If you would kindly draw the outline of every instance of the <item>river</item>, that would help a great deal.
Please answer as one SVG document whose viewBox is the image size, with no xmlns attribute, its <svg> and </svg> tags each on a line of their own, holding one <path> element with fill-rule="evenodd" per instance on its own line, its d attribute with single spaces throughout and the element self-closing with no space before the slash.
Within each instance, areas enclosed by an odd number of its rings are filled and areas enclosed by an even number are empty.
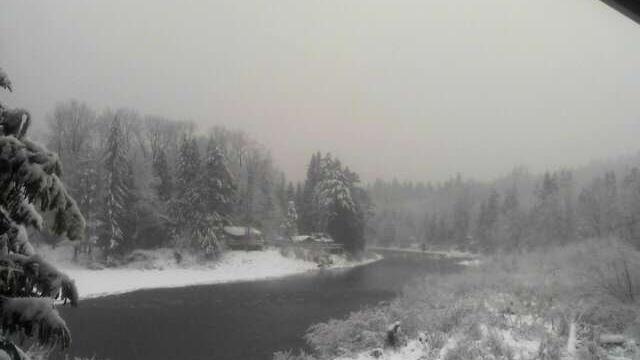
<svg viewBox="0 0 640 360">
<path fill-rule="evenodd" d="M 161 360 L 165 359 L 208 360 L 269 360 L 274 351 L 306 347 L 303 336 L 309 325 L 333 318 L 340 318 L 363 307 L 390 300 L 408 283 L 428 273 L 447 273 L 460 269 L 453 261 L 429 259 L 406 259 L 391 257 L 371 264 L 346 270 L 332 270 L 264 281 L 195 286 L 180 288 L 145 290 L 81 301 L 78 308 L 61 308 L 62 313 L 73 333 L 73 343 L 69 351 L 71 355 L 116 360 Z"/>
</svg>

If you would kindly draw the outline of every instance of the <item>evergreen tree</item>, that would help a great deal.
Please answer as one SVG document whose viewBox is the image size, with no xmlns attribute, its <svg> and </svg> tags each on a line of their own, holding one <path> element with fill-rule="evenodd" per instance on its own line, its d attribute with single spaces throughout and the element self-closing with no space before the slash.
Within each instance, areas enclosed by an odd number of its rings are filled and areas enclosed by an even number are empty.
<svg viewBox="0 0 640 360">
<path fill-rule="evenodd" d="M 79 173 L 76 189 L 78 206 L 86 220 L 86 238 L 76 246 L 76 254 L 82 247 L 90 254 L 98 241 L 100 218 L 101 214 L 99 204 L 102 203 L 100 196 L 102 190 L 100 186 L 101 183 L 97 166 L 99 162 L 91 151 L 78 163 L 82 170 Z"/>
<path fill-rule="evenodd" d="M 174 237 L 177 245 L 181 247 L 189 247 L 195 244 L 191 242 L 199 242 L 201 239 L 194 239 L 193 234 L 200 229 L 199 225 L 203 222 L 204 202 L 201 196 L 200 183 L 200 179 L 201 163 L 199 150 L 195 139 L 185 135 L 182 140 L 180 147 L 177 161 L 176 178 L 176 191 L 171 202 L 170 208 L 174 224 Z"/>
<path fill-rule="evenodd" d="M 294 200 L 290 200 L 288 206 L 286 219 L 284 225 L 285 232 L 285 236 L 289 239 L 291 239 L 298 234 L 297 224 L 298 216 Z"/>
<path fill-rule="evenodd" d="M 275 198 L 277 199 L 277 203 L 279 210 L 286 216 L 288 212 L 289 203 L 287 182 L 285 177 L 283 173 L 280 173 L 277 178 L 276 184 L 277 184 L 276 188 L 274 191 Z"/>
<path fill-rule="evenodd" d="M 296 185 L 295 192 L 295 197 L 294 199 L 297 211 L 298 211 L 298 223 L 297 221 L 298 230 L 304 232 L 304 228 L 302 222 L 301 210 L 304 206 L 303 191 L 302 185 L 299 181 Z"/>
<path fill-rule="evenodd" d="M 618 218 L 617 209 L 617 186 L 615 182 L 615 175 L 607 173 L 604 178 L 598 177 L 592 180 L 592 182 L 582 189 L 578 198 L 580 220 L 580 235 L 585 238 L 594 237 L 603 237 L 612 235 L 616 232 Z"/>
<path fill-rule="evenodd" d="M 167 159 L 165 149 L 159 149 L 156 156 L 153 160 L 153 175 L 157 178 L 157 182 L 154 186 L 158 197 L 161 201 L 166 202 L 170 200 L 172 196 L 173 190 L 173 183 Z"/>
<path fill-rule="evenodd" d="M 124 199 L 122 211 L 124 213 L 124 217 L 122 220 L 122 229 L 124 242 L 119 249 L 120 252 L 125 252 L 133 249 L 140 248 L 139 229 L 140 221 L 139 206 L 139 200 L 138 189 L 135 183 L 135 177 L 133 167 L 130 161 L 126 161 L 125 166 L 124 179 L 123 183 L 126 196 Z"/>
<path fill-rule="evenodd" d="M 611 236 L 618 235 L 620 214 L 617 182 L 615 172 L 606 172 L 604 179 L 603 213 L 603 218 L 604 232 L 605 236 Z"/>
<path fill-rule="evenodd" d="M 534 229 L 532 234 L 534 242 L 531 246 L 547 246 L 563 237 L 563 221 L 560 196 L 560 191 L 557 178 L 554 174 L 545 173 L 541 184 L 536 193 L 536 202 L 532 210 L 532 221 Z"/>
<path fill-rule="evenodd" d="M 470 211 L 471 207 L 470 200 L 465 191 L 460 195 L 459 195 L 454 205 L 453 220 L 453 240 L 456 246 L 460 249 L 465 249 L 469 246 L 471 221 L 471 213 Z M 457 182 L 461 183 L 460 177 L 458 177 Z"/>
<path fill-rule="evenodd" d="M 204 165 L 201 190 L 207 213 L 217 213 L 221 219 L 229 219 L 232 212 L 236 194 L 236 187 L 235 182 L 226 164 L 226 160 L 222 151 L 215 143 L 213 139 L 210 139 L 207 149 L 207 156 Z"/>
<path fill-rule="evenodd" d="M 125 243 L 126 237 L 130 235 L 131 225 L 130 212 L 133 198 L 131 168 L 126 156 L 126 146 L 121 123 L 119 118 L 116 114 L 111 122 L 104 158 L 105 190 L 104 208 L 100 233 L 99 242 L 108 257 L 116 253 L 121 253 L 127 247 Z"/>
<path fill-rule="evenodd" d="M 577 226 L 576 213 L 574 201 L 574 181 L 572 172 L 568 170 L 561 170 L 556 176 L 558 187 L 558 195 L 560 200 L 561 206 L 560 210 L 561 212 L 560 236 L 556 240 L 561 244 L 565 244 L 575 239 Z"/>
<path fill-rule="evenodd" d="M 207 149 L 207 155 L 205 159 L 200 188 L 201 198 L 204 206 L 199 217 L 201 219 L 199 223 L 194 226 L 197 234 L 200 239 L 200 245 L 205 251 L 206 255 L 210 256 L 218 249 L 218 238 L 220 237 L 223 227 L 231 223 L 231 218 L 236 192 L 236 187 L 232 176 L 226 165 L 226 161 L 221 149 L 215 143 L 213 139 L 210 139 Z"/>
<path fill-rule="evenodd" d="M 273 181 L 273 177 L 270 173 L 272 169 L 271 158 L 265 158 L 260 161 L 255 178 L 257 188 L 254 194 L 254 213 L 259 220 L 257 223 L 261 226 L 264 232 L 268 236 L 272 236 L 277 232 L 279 227 L 284 219 L 284 216 L 281 217 L 279 211 L 286 211 L 286 209 L 281 209 L 278 205 L 277 193 Z"/>
<path fill-rule="evenodd" d="M 290 181 L 286 187 L 285 193 L 285 197 L 287 201 L 287 212 L 283 226 L 285 236 L 290 239 L 298 234 L 298 221 L 299 219 L 297 211 L 296 198 L 296 193 L 293 185 Z"/>
<path fill-rule="evenodd" d="M 181 192 L 197 187 L 201 168 L 201 162 L 199 149 L 195 138 L 184 135 L 181 145 L 177 161 L 177 185 Z"/>
<path fill-rule="evenodd" d="M 498 245 L 497 242 L 497 228 L 498 224 L 500 207 L 499 206 L 499 196 L 496 190 L 492 190 L 487 200 L 481 203 L 480 210 L 478 217 L 477 224 L 476 238 L 481 250 L 486 253 L 491 253 L 495 251 Z"/>
<path fill-rule="evenodd" d="M 44 230 L 45 224 L 41 214 L 47 213 L 52 215 L 45 226 L 55 234 L 73 240 L 82 240 L 85 225 L 84 220 L 75 202 L 68 193 L 61 181 L 61 163 L 57 156 L 26 138 L 30 117 L 26 111 L 9 109 L 0 104 L 0 286 L 0 315 L 3 333 L 0 339 L 0 358 L 16 360 L 26 358 L 23 352 L 11 342 L 11 338 L 23 339 L 29 337 L 42 345 L 67 347 L 71 341 L 69 329 L 54 307 L 53 299 L 61 299 L 77 305 L 78 295 L 73 281 L 35 253 L 29 241 L 27 229 Z M 10 82 L 0 68 L 0 87 L 10 90 Z"/>
<path fill-rule="evenodd" d="M 294 201 L 294 205 L 298 206 L 296 189 L 293 184 L 292 182 L 289 182 L 286 189 L 286 197 L 287 203 L 291 201 Z"/>
<path fill-rule="evenodd" d="M 317 203 L 315 201 L 316 188 L 321 179 L 322 173 L 321 164 L 322 160 L 322 156 L 319 152 L 312 155 L 307 171 L 307 175 L 304 184 L 302 195 L 302 200 L 299 208 L 300 210 L 300 230 L 304 233 L 308 233 L 320 231 L 317 223 L 318 213 Z"/>
<path fill-rule="evenodd" d="M 503 220 L 501 228 L 502 236 L 501 235 L 502 244 L 507 251 L 520 251 L 523 249 L 525 234 L 526 216 L 520 207 L 520 203 L 517 186 L 514 184 L 507 192 L 504 197 L 504 201 L 502 205 L 502 218 Z"/>
<path fill-rule="evenodd" d="M 347 168 L 343 168 L 339 160 L 333 159 L 328 153 L 324 158 L 320 158 L 320 168 L 319 179 L 314 192 L 313 204 L 317 204 L 319 216 L 312 220 L 317 228 L 325 230 L 339 243 L 343 244 L 346 250 L 353 254 L 357 254 L 363 250 L 365 245 L 364 232 L 366 219 L 369 214 L 371 205 L 366 191 L 358 187 L 359 177 Z"/>
<path fill-rule="evenodd" d="M 637 168 L 633 168 L 625 177 L 622 183 L 621 189 L 622 193 L 621 198 L 621 212 L 620 231 L 622 238 L 628 241 L 638 248 L 640 248 L 640 170 Z"/>
</svg>

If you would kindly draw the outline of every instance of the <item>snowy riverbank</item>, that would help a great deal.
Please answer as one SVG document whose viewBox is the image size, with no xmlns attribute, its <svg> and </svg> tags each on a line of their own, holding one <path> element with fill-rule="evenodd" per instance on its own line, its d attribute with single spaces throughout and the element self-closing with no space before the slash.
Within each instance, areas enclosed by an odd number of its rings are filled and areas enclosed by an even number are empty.
<svg viewBox="0 0 640 360">
<path fill-rule="evenodd" d="M 389 303 L 351 313 L 346 318 L 313 325 L 305 335 L 311 354 L 283 351 L 274 354 L 273 360 L 436 360 L 511 359 L 515 360 L 640 359 L 640 308 L 638 304 L 640 290 L 636 285 L 640 276 L 640 253 L 625 243 L 609 239 L 595 239 L 560 247 L 521 254 L 501 254 L 487 258 L 476 266 L 460 273 L 428 276 L 423 280 L 406 287 L 398 297 Z"/>
<path fill-rule="evenodd" d="M 169 251 L 154 252 L 155 257 L 152 262 L 132 263 L 122 268 L 107 268 L 99 270 L 92 270 L 74 264 L 68 260 L 67 252 L 44 252 L 44 256 L 59 264 L 62 271 L 71 277 L 76 283 L 81 299 L 124 293 L 142 289 L 178 287 L 196 285 L 262 280 L 310 272 L 319 270 L 316 263 L 282 256 L 278 250 L 248 252 L 242 251 L 228 251 L 218 261 L 207 264 L 191 264 L 187 267 L 178 265 L 173 260 Z M 343 257 L 333 256 L 333 265 L 323 269 L 333 269 L 348 268 L 364 265 L 381 259 L 381 256 L 358 261 L 349 261 Z"/>
</svg>

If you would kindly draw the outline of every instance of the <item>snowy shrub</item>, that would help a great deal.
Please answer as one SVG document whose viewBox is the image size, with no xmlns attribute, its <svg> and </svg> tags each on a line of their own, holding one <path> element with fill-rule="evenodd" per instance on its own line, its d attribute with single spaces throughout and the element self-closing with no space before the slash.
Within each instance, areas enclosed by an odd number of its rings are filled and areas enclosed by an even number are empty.
<svg viewBox="0 0 640 360">
<path fill-rule="evenodd" d="M 484 341 L 484 345 L 487 349 L 488 353 L 492 355 L 497 359 L 511 360 L 514 359 L 514 352 L 512 348 L 504 342 L 497 332 L 493 331 L 489 331 Z"/>
<path fill-rule="evenodd" d="M 586 308 L 580 317 L 580 321 L 591 326 L 597 326 L 607 331 L 618 333 L 622 332 L 633 324 L 638 317 L 638 310 L 636 306 L 629 306 L 622 304 L 604 303 L 594 304 Z"/>
<path fill-rule="evenodd" d="M 447 351 L 444 357 L 444 360 L 459 360 L 480 359 L 484 358 L 482 350 L 479 343 L 475 341 L 461 340 L 451 349 Z"/>
<path fill-rule="evenodd" d="M 444 347 L 447 342 L 448 337 L 444 332 L 433 331 L 428 333 L 424 334 L 424 338 L 423 342 L 428 345 L 431 351 L 438 351 Z"/>
<path fill-rule="evenodd" d="M 446 352 L 444 359 L 449 360 L 487 359 L 504 360 L 512 360 L 515 358 L 514 351 L 495 331 L 489 331 L 485 334 L 481 334 L 481 338 L 476 338 L 467 336 L 458 340 L 453 347 Z"/>
<path fill-rule="evenodd" d="M 639 322 L 637 318 L 636 321 L 628 326 L 625 330 L 625 336 L 633 340 L 635 344 L 640 344 L 640 320 Z"/>
<path fill-rule="evenodd" d="M 482 339 L 484 335 L 484 333 L 482 327 L 479 323 L 472 323 L 467 329 L 465 332 L 466 337 L 472 340 L 477 341 Z"/>
<path fill-rule="evenodd" d="M 577 360 L 608 360 L 609 358 L 605 350 L 600 347 L 595 341 L 589 340 L 584 343 L 578 350 L 577 348 L 576 357 Z"/>
<path fill-rule="evenodd" d="M 323 358 L 330 357 L 334 357 L 346 354 L 350 354 L 370 348 L 378 347 L 384 344 L 384 336 L 390 321 L 386 309 L 368 309 L 351 313 L 346 320 L 331 320 L 325 323 L 320 323 L 310 327 L 305 337 L 314 352 Z"/>
<path fill-rule="evenodd" d="M 590 242 L 583 256 L 584 263 L 583 274 L 592 279 L 591 288 L 594 292 L 600 292 L 613 297 L 621 301 L 631 303 L 637 300 L 640 289 L 640 254 L 629 245 L 615 240 L 602 240 L 599 242 Z"/>
<path fill-rule="evenodd" d="M 560 360 L 561 356 L 561 351 L 563 344 L 561 340 L 556 337 L 549 336 L 545 336 L 540 343 L 536 359 L 541 360 Z"/>
<path fill-rule="evenodd" d="M 297 354 L 295 354 L 292 350 L 289 350 L 285 351 L 279 351 L 273 354 L 272 360 L 316 360 L 316 358 L 309 354 L 308 354 L 302 350 Z"/>
</svg>

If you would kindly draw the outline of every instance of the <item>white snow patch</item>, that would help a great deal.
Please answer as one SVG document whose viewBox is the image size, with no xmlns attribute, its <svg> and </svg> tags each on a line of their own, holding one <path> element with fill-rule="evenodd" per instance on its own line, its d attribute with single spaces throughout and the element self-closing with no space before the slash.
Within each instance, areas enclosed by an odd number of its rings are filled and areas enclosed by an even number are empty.
<svg viewBox="0 0 640 360">
<path fill-rule="evenodd" d="M 123 268 L 107 268 L 100 270 L 93 270 L 84 268 L 64 260 L 55 263 L 60 264 L 60 269 L 72 278 L 76 283 L 81 299 L 118 294 L 144 289 L 181 287 L 185 286 L 247 281 L 262 280 L 315 271 L 319 271 L 317 263 L 282 256 L 277 250 L 270 249 L 263 251 L 227 251 L 218 261 L 204 265 L 191 265 L 187 267 L 177 265 L 173 259 L 167 255 L 154 257 L 150 265 L 148 261 L 142 268 L 139 263 L 133 263 Z M 335 256 L 333 265 L 323 269 L 344 269 L 367 264 L 381 259 L 381 257 L 372 258 L 361 261 L 349 261 L 342 257 Z"/>
<path fill-rule="evenodd" d="M 474 259 L 472 260 L 463 260 L 458 262 L 459 265 L 466 266 L 478 266 L 482 264 L 481 260 L 479 259 Z"/>
</svg>

